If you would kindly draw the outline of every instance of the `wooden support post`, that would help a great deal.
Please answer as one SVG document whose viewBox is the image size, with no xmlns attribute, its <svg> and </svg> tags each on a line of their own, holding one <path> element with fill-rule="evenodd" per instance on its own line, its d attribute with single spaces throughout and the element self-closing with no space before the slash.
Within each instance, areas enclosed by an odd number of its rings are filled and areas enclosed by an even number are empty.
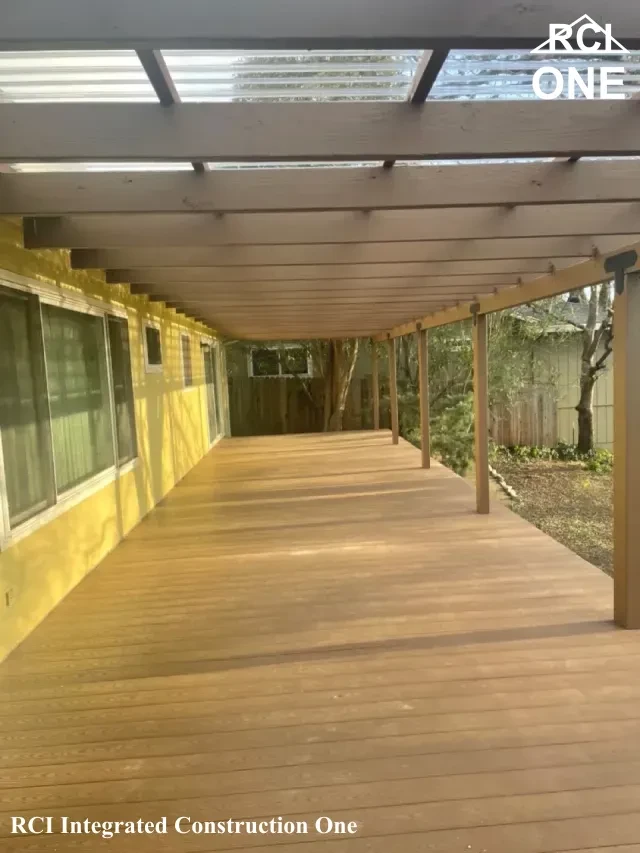
<svg viewBox="0 0 640 853">
<path fill-rule="evenodd" d="M 488 458 L 488 370 L 487 347 L 487 322 L 486 315 L 475 313 L 473 319 L 473 354 L 474 378 L 475 445 L 476 495 L 477 513 L 487 514 L 490 508 Z"/>
<path fill-rule="evenodd" d="M 638 381 L 638 367 L 640 360 L 640 272 L 627 275 L 623 292 L 615 295 L 614 336 L 614 594 L 614 614 L 616 623 L 625 628 L 640 629 L 640 527 L 638 520 L 640 509 L 640 385 Z"/>
<path fill-rule="evenodd" d="M 373 418 L 373 430 L 380 430 L 380 410 L 379 387 L 379 372 L 378 363 L 377 344 L 372 338 L 371 343 L 371 355 L 372 377 L 372 396 Z"/>
<path fill-rule="evenodd" d="M 388 338 L 387 342 L 389 367 L 389 387 L 392 440 L 393 444 L 398 444 L 399 440 L 398 398 L 397 393 L 396 343 L 396 338 Z"/>
<path fill-rule="evenodd" d="M 428 369 L 428 331 L 419 325 L 417 332 L 418 351 L 419 381 L 420 412 L 422 467 L 426 469 L 430 468 L 430 438 L 429 415 L 429 392 Z"/>
</svg>

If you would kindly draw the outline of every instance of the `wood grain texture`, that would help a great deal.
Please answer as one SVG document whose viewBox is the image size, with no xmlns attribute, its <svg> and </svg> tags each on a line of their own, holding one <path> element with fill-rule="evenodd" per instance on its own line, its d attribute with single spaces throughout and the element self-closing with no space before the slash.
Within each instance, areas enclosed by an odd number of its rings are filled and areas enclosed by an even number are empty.
<svg viewBox="0 0 640 853">
<path fill-rule="evenodd" d="M 628 250 L 640 252 L 640 243 L 633 243 L 619 246 L 618 250 L 538 278 L 514 288 L 504 288 L 493 296 L 479 299 L 479 313 L 488 314 L 585 287 L 612 279 L 604 267 L 606 257 Z M 423 327 L 429 328 L 471 318 L 470 303 L 417 319 Z M 416 323 L 412 322 L 391 329 L 392 337 L 412 333 L 416 327 Z"/>
<path fill-rule="evenodd" d="M 634 0 L 609 0 L 605 15 L 600 0 L 561 0 L 515 4 L 510 0 L 459 0 L 426 4 L 420 0 L 399 0 L 391 5 L 387 0 L 326 0 L 321 4 L 308 0 L 272 0 L 267 4 L 258 0 L 213 0 L 205 3 L 194 0 L 184 0 L 178 7 L 169 0 L 113 0 L 104 8 L 87 7 L 83 0 L 57 0 L 55 12 L 47 0 L 27 0 L 4 8 L 0 50 L 129 48 L 176 49 L 273 49 L 434 48 L 532 48 L 548 38 L 549 21 L 571 22 L 586 13 L 601 23 L 612 22 L 613 32 L 619 34 L 629 49 L 640 48 L 637 9 Z"/>
<path fill-rule="evenodd" d="M 320 813 L 359 823 L 358 835 L 348 840 L 310 837 L 326 853 L 451 851 L 637 853 L 640 848 L 640 685 L 640 638 L 611 624 L 612 580 L 498 504 L 489 517 L 476 515 L 471 487 L 437 463 L 423 471 L 419 451 L 402 441 L 393 447 L 388 430 L 352 433 L 223 440 L 113 553 L 79 585 L 0 668 L 0 831 L 3 853 L 53 853 L 64 848 L 68 836 L 9 837 L 8 815 L 47 814 L 101 820 L 190 816 L 198 820 L 278 814 L 313 821 Z M 220 848 L 220 838 L 170 835 L 117 837 L 118 853 L 199 853 Z M 300 838 L 225 836 L 224 848 L 295 853 Z M 113 849 L 113 841 L 74 835 L 73 850 L 83 853 Z"/>
<path fill-rule="evenodd" d="M 469 240 L 580 236 L 636 234 L 640 232 L 640 215 L 637 204 L 605 204 L 597 205 L 525 206 L 512 209 L 489 207 L 466 209 L 354 212 L 334 212 L 287 214 L 232 214 L 219 218 L 204 214 L 43 217 L 25 219 L 25 247 L 30 248 L 87 248 L 237 246 L 248 244 L 277 245 L 332 243 L 373 243 L 422 240 Z"/>
<path fill-rule="evenodd" d="M 9 174 L 0 176 L 0 215 L 63 215 L 93 213 L 223 213 L 466 207 L 489 205 L 587 203 L 635 201 L 640 195 L 640 179 L 634 164 L 629 162 L 573 162 L 564 161 L 538 164 L 464 165 L 402 167 L 392 170 L 377 168 L 338 168 L 219 171 L 198 175 L 184 171 L 148 173 L 143 172 L 60 174 Z"/>
<path fill-rule="evenodd" d="M 616 237 L 596 236 L 592 237 L 560 237 L 457 241 L 414 241 L 350 244 L 253 245 L 210 247 L 172 247 L 108 249 L 75 249 L 71 251 L 71 264 L 74 269 L 92 268 L 97 269 L 117 268 L 211 266 L 240 267 L 262 265 L 330 265 L 415 263 L 429 261 L 488 261 L 510 259 L 544 259 L 586 257 L 593 255 L 596 250 L 601 253 L 617 248 L 619 241 Z"/>
<path fill-rule="evenodd" d="M 614 364 L 614 537 L 615 618 L 617 623 L 626 628 L 640 629 L 640 576 L 638 568 L 638 556 L 640 552 L 640 531 L 637 518 L 637 508 L 640 497 L 640 472 L 638 462 L 640 451 L 640 433 L 638 429 L 640 414 L 640 398 L 638 386 L 637 367 L 640 354 L 640 338 L 638 334 L 638 324 L 640 317 L 640 273 L 634 272 L 627 275 L 623 292 L 615 294 L 614 337 L 613 346 Z"/>
<path fill-rule="evenodd" d="M 631 100 L 527 101 L 430 101 L 419 107 L 408 103 L 360 102 L 338 103 L 243 103 L 183 104 L 172 110 L 155 104 L 3 103 L 3 131 L 0 141 L 0 162 L 95 161 L 315 162 L 360 161 L 399 159 L 467 159 L 513 157 L 626 156 L 640 154 L 640 138 L 636 129 L 637 107 Z"/>
</svg>

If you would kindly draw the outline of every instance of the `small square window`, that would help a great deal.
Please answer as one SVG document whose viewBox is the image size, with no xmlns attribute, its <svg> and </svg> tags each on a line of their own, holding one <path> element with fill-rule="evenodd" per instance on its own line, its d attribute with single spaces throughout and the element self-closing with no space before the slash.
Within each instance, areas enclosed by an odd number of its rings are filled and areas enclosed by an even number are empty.
<svg viewBox="0 0 640 853">
<path fill-rule="evenodd" d="M 160 329 L 154 326 L 145 325 L 145 355 L 147 372 L 159 372 L 162 368 L 162 353 Z"/>
<path fill-rule="evenodd" d="M 257 348 L 252 350 L 252 372 L 254 377 L 276 377 L 280 375 L 279 355 L 277 350 L 270 348 Z"/>
<path fill-rule="evenodd" d="M 182 333 L 181 338 L 182 364 L 183 372 L 184 388 L 193 386 L 193 376 L 191 350 L 191 341 L 189 336 Z"/>
<path fill-rule="evenodd" d="M 290 347 L 285 349 L 282 355 L 282 373 L 289 375 L 309 375 L 309 369 L 307 353 L 303 347 Z"/>
</svg>

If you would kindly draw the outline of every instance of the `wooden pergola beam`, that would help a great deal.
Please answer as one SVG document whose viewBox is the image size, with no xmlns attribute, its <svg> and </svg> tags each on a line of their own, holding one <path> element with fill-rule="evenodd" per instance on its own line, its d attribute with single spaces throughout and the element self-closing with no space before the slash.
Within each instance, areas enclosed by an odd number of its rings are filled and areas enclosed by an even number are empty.
<svg viewBox="0 0 640 853">
<path fill-rule="evenodd" d="M 371 340 L 371 372 L 372 394 L 372 414 L 373 430 L 380 430 L 380 387 L 379 376 L 378 353 L 377 345 L 375 341 Z"/>
<path fill-rule="evenodd" d="M 101 161 L 135 160 L 146 161 L 343 161 L 440 158 L 449 159 L 519 157 L 615 156 L 640 154 L 640 135 L 637 131 L 637 104 L 632 101 L 585 100 L 581 101 L 428 101 L 419 108 L 407 103 L 238 103 L 186 104 L 168 110 L 156 104 L 12 103 L 2 104 L 3 130 L 0 140 L 0 162 Z"/>
<path fill-rule="evenodd" d="M 640 197 L 640 176 L 635 162 L 617 161 L 569 163 L 565 161 L 540 164 L 462 165 L 402 167 L 390 172 L 371 168 L 304 169 L 219 171 L 196 176 L 188 172 L 62 173 L 36 174 L 14 173 L 0 176 L 0 215 L 41 216 L 90 214 L 205 213 L 238 213 L 415 209 L 517 205 L 618 202 L 635 201 Z"/>
<path fill-rule="evenodd" d="M 387 342 L 388 366 L 389 393 L 390 399 L 390 413 L 392 437 L 392 444 L 399 444 L 399 422 L 398 399 L 397 376 L 397 346 L 395 338 L 389 338 Z"/>
<path fill-rule="evenodd" d="M 640 27 L 635 0 L 609 0 L 605 8 L 599 0 L 561 0 L 515 4 L 510 0 L 458 0 L 446 3 L 420 0 L 322 0 L 299 0 L 295 2 L 254 0 L 209 0 L 183 0 L 178 4 L 169 0 L 112 0 L 105 4 L 88 4 L 84 0 L 23 0 L 19 3 L 4 2 L 0 35 L 0 50 L 122 49 L 249 49 L 426 48 L 532 48 L 547 38 L 550 21 L 572 22 L 586 13 L 601 23 L 609 22 L 629 49 L 640 48 Z"/>
<path fill-rule="evenodd" d="M 164 107 L 169 107 L 179 104 L 181 100 L 161 51 L 152 49 L 137 49 L 137 55 L 158 98 L 160 103 Z M 196 161 L 191 164 L 195 172 L 203 173 L 207 170 L 204 163 Z"/>
<path fill-rule="evenodd" d="M 428 329 L 417 328 L 417 348 L 419 375 L 419 392 L 420 426 L 421 453 L 422 467 L 426 469 L 430 468 L 430 436 L 429 391 L 428 352 Z"/>
<path fill-rule="evenodd" d="M 251 244 L 341 243 L 394 242 L 401 240 L 453 240 L 588 236 L 593 234 L 624 235 L 640 233 L 640 205 L 632 203 L 619 204 L 579 205 L 431 210 L 286 214 L 275 216 L 264 214 L 229 215 L 217 220 L 206 214 L 157 215 L 143 216 L 44 217 L 24 220 L 25 248 L 89 248 L 217 246 Z"/>
<path fill-rule="evenodd" d="M 428 50 L 423 53 L 415 73 L 407 100 L 411 105 L 419 105 L 425 102 L 449 54 L 449 50 L 445 48 Z M 382 164 L 387 169 L 394 166 L 396 160 L 387 160 Z"/>
<path fill-rule="evenodd" d="M 490 512 L 490 498 L 488 460 L 489 427 L 488 376 L 488 349 L 487 318 L 485 314 L 474 313 L 472 339 L 473 337 L 473 382 L 474 404 L 474 453 L 476 492 L 476 503 L 477 513 L 486 514 Z"/>
<path fill-rule="evenodd" d="M 308 282 L 321 287 L 324 282 L 341 282 L 346 286 L 359 283 L 364 287 L 371 283 L 389 282 L 391 286 L 398 282 L 413 282 L 417 285 L 423 283 L 427 286 L 434 281 L 446 284 L 448 278 L 460 285 L 471 284 L 477 281 L 492 283 L 513 283 L 515 278 L 548 272 L 548 264 L 525 262 L 509 266 L 508 262 L 504 262 L 501 268 L 497 268 L 498 262 L 483 267 L 473 270 L 474 261 L 458 268 L 451 264 L 451 271 L 443 264 L 426 265 L 421 270 L 419 265 L 389 265 L 382 276 L 379 268 L 366 267 L 363 271 L 341 268 L 322 274 L 326 267 L 291 268 L 292 271 L 277 275 L 269 274 L 269 268 L 248 268 L 246 273 L 233 275 L 228 269 L 195 268 L 168 269 L 106 270 L 106 281 L 111 284 L 157 282 L 171 283 L 175 282 L 211 285 L 236 283 L 241 284 L 287 283 L 304 285 Z"/>
<path fill-rule="evenodd" d="M 640 274 L 636 272 L 626 276 L 623 291 L 615 295 L 614 334 L 613 342 L 614 354 L 614 589 L 614 614 L 616 623 L 623 628 L 640 629 L 640 530 L 638 526 L 638 510 L 640 506 L 640 391 L 637 379 L 638 361 L 640 357 L 640 336 L 637 331 L 640 320 Z"/>
<path fill-rule="evenodd" d="M 488 314 L 558 295 L 605 281 L 611 279 L 611 275 L 605 271 L 604 262 L 609 257 L 623 251 L 632 250 L 640 253 L 640 241 L 632 244 L 622 245 L 616 250 L 561 271 L 537 278 L 519 286 L 501 289 L 498 293 L 476 300 L 475 310 L 482 314 Z M 419 322 L 423 328 L 432 328 L 468 319 L 473 315 L 471 302 L 466 304 L 450 308 L 421 317 L 413 321 L 394 327 L 377 339 L 382 340 L 389 334 L 393 337 L 414 333 Z"/>
<path fill-rule="evenodd" d="M 75 249 L 71 251 L 70 263 L 73 269 L 144 268 L 175 268 L 191 266 L 216 266 L 227 267 L 309 265 L 349 266 L 357 264 L 377 264 L 383 272 L 387 264 L 443 261 L 448 262 L 537 259 L 548 261 L 561 258 L 588 257 L 615 249 L 620 242 L 619 238 L 608 236 L 560 237 L 455 241 L 413 241 L 353 244 L 250 245 L 236 246 L 174 248 L 170 247 L 109 249 Z"/>
</svg>

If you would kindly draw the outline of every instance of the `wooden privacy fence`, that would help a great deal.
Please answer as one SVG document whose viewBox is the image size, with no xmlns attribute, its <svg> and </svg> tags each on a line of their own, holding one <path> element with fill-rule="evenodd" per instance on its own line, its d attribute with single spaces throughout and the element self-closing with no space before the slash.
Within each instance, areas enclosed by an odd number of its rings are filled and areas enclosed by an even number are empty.
<svg viewBox="0 0 640 853">
<path fill-rule="evenodd" d="M 274 378 L 234 377 L 229 379 L 231 433 L 235 436 L 268 435 L 319 432 L 323 431 L 323 408 L 324 380 L 320 377 L 302 381 L 291 378 Z M 493 440 L 502 445 L 554 446 L 559 439 L 557 402 L 551 390 L 534 388 L 527 390 L 519 400 L 492 406 L 489 432 Z M 350 386 L 343 423 L 344 430 L 372 429 L 372 385 L 370 376 L 354 379 Z M 389 429 L 388 397 L 381 387 L 381 427 Z"/>
<path fill-rule="evenodd" d="M 318 377 L 303 381 L 293 378 L 272 378 L 234 377 L 229 379 L 231 433 L 235 436 L 266 435 L 291 433 L 322 432 L 323 426 L 324 379 Z M 371 376 L 352 380 L 346 405 L 343 426 L 344 430 L 372 429 L 372 395 Z M 388 428 L 388 413 L 382 405 L 381 426 Z"/>
<path fill-rule="evenodd" d="M 509 446 L 519 445 L 534 446 L 554 446 L 558 441 L 558 421 L 557 402 L 552 392 L 548 389 L 540 389 L 532 388 L 519 400 L 493 406 L 491 411 L 490 428 L 490 435 L 497 444 Z"/>
</svg>

